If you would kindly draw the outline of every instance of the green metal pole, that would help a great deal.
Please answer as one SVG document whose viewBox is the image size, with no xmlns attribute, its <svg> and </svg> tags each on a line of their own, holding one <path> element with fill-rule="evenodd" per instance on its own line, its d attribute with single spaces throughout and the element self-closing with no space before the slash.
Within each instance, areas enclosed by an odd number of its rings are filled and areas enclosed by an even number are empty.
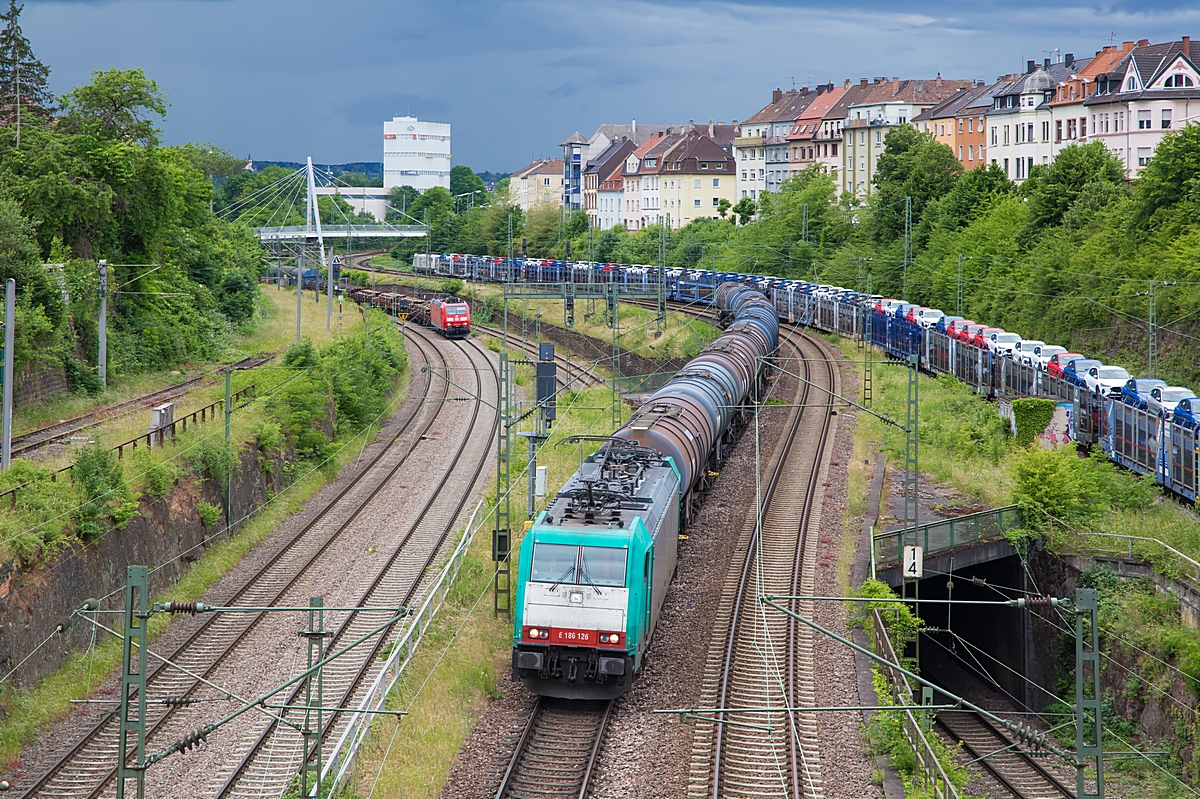
<svg viewBox="0 0 1200 799">
<path fill-rule="evenodd" d="M 494 579 L 494 615 L 509 617 L 511 613 L 511 566 L 510 562 L 511 536 L 511 498 L 510 493 L 512 436 L 511 423 L 511 370 L 507 351 L 502 351 L 499 355 L 498 393 L 497 492 L 496 524 L 493 537 L 493 559 L 497 566 Z"/>
<path fill-rule="evenodd" d="M 1075 593 L 1075 628 L 1076 650 L 1075 698 L 1077 799 L 1104 799 L 1103 758 L 1102 737 L 1103 733 L 1098 636 L 1098 599 L 1096 590 L 1080 588 Z M 1086 791 L 1086 768 L 1090 765 L 1096 770 L 1096 792 Z M 1084 729 L 1090 721 L 1091 731 Z"/>
<path fill-rule="evenodd" d="M 231 398 L 231 378 L 233 369 L 232 365 L 227 365 L 225 371 L 225 396 L 224 401 L 225 431 L 225 442 L 227 447 L 231 447 L 231 415 L 232 411 Z M 225 496 L 226 534 L 230 532 L 232 524 L 232 467 L 227 475 Z"/>
<path fill-rule="evenodd" d="M 916 530 L 918 525 L 919 507 L 919 468 L 918 445 L 919 389 L 918 356 L 910 355 L 907 405 L 904 492 L 904 539 L 906 544 L 918 545 Z M 920 664 L 920 633 L 916 637 L 916 661 Z M 911 581 L 914 587 L 914 596 L 919 597 L 919 579 Z M 918 609 L 914 609 L 914 613 L 919 617 Z"/>
<path fill-rule="evenodd" d="M 149 614 L 148 568 L 144 566 L 127 566 L 127 583 L 125 591 L 125 616 L 122 671 L 122 684 L 119 729 L 117 775 L 117 799 L 126 799 L 126 781 L 135 781 L 137 799 L 144 799 L 145 746 L 147 656 L 146 637 Z M 134 749 L 132 766 L 128 762 L 130 755 L 129 746 L 132 738 Z"/>
<path fill-rule="evenodd" d="M 305 744 L 304 757 L 301 767 L 302 797 L 308 797 L 311 793 L 320 796 L 320 776 L 322 769 L 321 739 L 323 727 L 323 669 L 319 665 L 324 659 L 324 648 L 325 642 L 323 597 L 313 596 L 310 600 L 308 629 L 299 634 L 307 640 L 307 674 L 305 688 L 305 706 L 303 734 Z M 315 761 L 310 761 L 310 752 L 315 748 Z M 309 777 L 313 778 L 311 790 Z"/>
</svg>

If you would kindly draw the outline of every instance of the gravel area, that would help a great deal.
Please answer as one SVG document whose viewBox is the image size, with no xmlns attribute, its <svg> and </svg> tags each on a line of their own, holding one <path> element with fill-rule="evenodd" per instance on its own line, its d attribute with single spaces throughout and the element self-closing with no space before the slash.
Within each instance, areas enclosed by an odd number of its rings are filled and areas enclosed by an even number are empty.
<svg viewBox="0 0 1200 799">
<path fill-rule="evenodd" d="M 837 433 L 832 446 L 819 533 L 819 565 L 816 581 L 816 594 L 826 596 L 843 595 L 842 582 L 848 583 L 853 559 L 846 557 L 845 538 L 857 539 L 862 518 L 843 519 L 847 505 L 848 465 L 852 456 L 856 413 L 841 410 Z M 859 711 L 818 712 L 818 730 L 826 799 L 864 799 L 882 796 L 881 788 L 873 782 L 874 765 L 867 757 L 862 736 L 862 716 Z M 824 677 L 816 682 L 816 700 L 818 707 L 857 706 L 861 703 L 858 691 L 854 652 L 848 647 L 831 641 L 815 648 L 815 672 Z M 850 637 L 846 605 L 839 602 L 815 602 L 814 606 L 815 622 L 840 635 Z M 840 366 L 844 396 L 856 397 L 854 372 L 847 366 Z"/>
<path fill-rule="evenodd" d="M 203 596 L 202 601 L 218 605 L 320 511 L 363 469 L 402 423 L 420 406 L 424 379 L 417 366 L 424 361 L 418 352 L 411 352 L 410 391 L 383 428 L 340 475 L 313 495 L 300 511 L 279 524 L 273 532 Z M 364 560 L 385 558 L 386 531 L 403 521 L 405 499 L 416 493 L 403 490 L 384 490 L 376 499 L 380 506 L 363 514 L 355 528 L 361 533 L 334 550 L 330 550 L 320 568 L 289 593 L 300 604 L 307 604 L 308 594 L 325 594 L 329 606 L 349 598 L 347 574 L 375 573 Z M 259 628 L 273 643 L 245 647 L 236 667 L 224 671 L 214 680 L 243 695 L 252 693 L 259 686 L 273 683 L 290 669 L 297 657 L 295 631 L 303 621 L 288 618 Z M 25 748 L 19 765 L 4 777 L 20 782 L 43 772 L 65 748 L 71 745 L 113 706 L 108 703 L 81 705 L 40 739 Z M 197 786 L 208 782 L 208 776 L 183 777 L 197 763 L 210 757 L 193 755 L 168 759 L 148 773 L 148 781 L 160 786 L 151 795 L 195 795 Z M 180 617 L 153 644 L 153 652 L 166 653 L 183 642 L 205 619 Z M 95 698 L 104 699 L 117 695 L 120 675 L 96 675 Z M 210 745 L 198 751 L 216 753 L 219 737 L 234 743 L 245 736 L 232 729 L 211 736 Z M 200 714 L 182 714 L 180 720 L 170 725 L 176 731 L 182 725 L 182 716 L 192 716 L 187 725 L 195 727 L 198 715 L 209 716 L 225 709 L 222 703 L 212 703 Z M 158 735 L 148 749 L 155 750 L 167 739 Z M 454 403 L 459 413 L 465 414 L 468 403 Z M 433 469 L 424 466 L 420 471 L 433 478 Z M 404 483 L 403 470 L 393 480 Z M 244 715 L 245 721 L 259 714 Z"/>
</svg>

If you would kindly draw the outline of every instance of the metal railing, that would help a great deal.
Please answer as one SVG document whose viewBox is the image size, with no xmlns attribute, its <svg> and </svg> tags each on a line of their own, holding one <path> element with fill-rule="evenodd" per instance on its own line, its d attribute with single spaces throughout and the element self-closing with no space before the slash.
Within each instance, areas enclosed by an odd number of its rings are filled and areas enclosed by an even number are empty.
<svg viewBox="0 0 1200 799">
<path fill-rule="evenodd" d="M 983 511 L 920 525 L 916 529 L 915 541 L 910 537 L 907 543 L 914 543 L 923 547 L 925 555 L 941 550 L 998 537 L 1008 530 L 1022 526 L 1019 505 L 1009 505 L 987 511 Z M 872 534 L 873 551 L 871 556 L 879 564 L 899 561 L 905 531 L 901 529 Z"/>
<path fill-rule="evenodd" d="M 459 543 L 445 564 L 404 634 L 393 646 L 383 667 L 375 679 L 327 758 L 318 784 L 323 786 L 330 773 L 335 774 L 331 793 L 343 785 L 355 767 L 359 749 L 369 736 L 375 715 L 372 711 L 384 710 L 387 698 L 414 657 L 426 631 L 438 613 L 455 581 L 479 526 L 478 521 L 483 505 L 481 500 L 475 508 L 465 527 Z"/>
<path fill-rule="evenodd" d="M 919 722 L 911 709 L 879 712 L 903 713 L 902 726 L 906 738 L 914 752 L 917 770 L 924 779 L 924 784 L 932 794 L 940 799 L 958 799 L 959 794 L 943 767 L 941 762 L 926 733 L 925 723 Z M 888 666 L 884 666 L 885 675 L 892 688 L 893 699 L 899 705 L 911 705 L 914 698 L 913 690 L 905 675 Z M 899 662 L 879 611 L 872 611 L 876 642 L 876 651 L 891 663 Z M 931 712 L 928 724 L 932 722 Z"/>
<path fill-rule="evenodd" d="M 1177 568 L 1168 575 L 1184 579 L 1200 587 L 1200 563 L 1157 538 L 1124 534 L 1083 531 L 1075 533 L 1077 548 L 1083 551 L 1111 554 L 1117 556 L 1124 555 L 1129 558 L 1149 563 L 1161 571 L 1165 571 L 1157 559 L 1152 556 L 1156 553 L 1147 553 L 1144 546 L 1135 551 L 1135 541 L 1145 542 L 1170 554 Z M 1126 546 L 1119 549 L 1092 547 L 1082 543 L 1079 539 L 1092 537 L 1118 539 L 1125 539 Z"/>
<path fill-rule="evenodd" d="M 224 406 L 223 397 L 176 420 L 109 448 L 109 451 L 117 451 L 118 459 L 122 459 L 125 447 L 135 451 L 138 445 L 144 443 L 147 448 L 164 445 L 166 438 L 174 438 L 176 434 L 187 432 L 189 419 L 194 427 L 218 416 L 216 408 Z M 0 500 L 7 496 L 12 506 L 16 506 L 18 492 L 37 481 L 29 481 L 0 493 Z M 251 384 L 231 394 L 231 404 L 255 395 L 255 384 Z M 74 463 L 50 473 L 50 482 L 57 482 L 57 476 L 73 472 Z"/>
</svg>

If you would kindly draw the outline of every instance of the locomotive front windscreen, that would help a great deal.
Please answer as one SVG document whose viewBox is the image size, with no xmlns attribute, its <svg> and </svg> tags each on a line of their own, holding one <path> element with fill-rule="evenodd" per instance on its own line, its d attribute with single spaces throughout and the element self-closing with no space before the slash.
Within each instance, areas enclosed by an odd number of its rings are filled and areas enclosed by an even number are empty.
<svg viewBox="0 0 1200 799">
<path fill-rule="evenodd" d="M 627 549 L 614 547 L 583 546 L 543 543 L 537 543 L 534 547 L 531 566 L 531 582 L 541 582 L 625 588 Z"/>
</svg>

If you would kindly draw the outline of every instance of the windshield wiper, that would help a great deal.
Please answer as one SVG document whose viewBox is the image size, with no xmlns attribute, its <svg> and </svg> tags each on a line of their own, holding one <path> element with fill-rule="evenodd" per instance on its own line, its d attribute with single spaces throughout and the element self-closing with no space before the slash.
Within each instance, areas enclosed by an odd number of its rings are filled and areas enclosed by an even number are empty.
<svg viewBox="0 0 1200 799">
<path fill-rule="evenodd" d="M 586 556 L 582 556 L 581 561 L 582 561 L 581 576 L 586 583 L 591 586 L 597 595 L 603 595 L 603 592 L 599 589 L 597 585 L 590 577 L 587 571 L 586 562 Z"/>
<path fill-rule="evenodd" d="M 559 586 L 574 572 L 576 567 L 573 563 L 563 574 L 548 590 L 551 591 L 556 591 Z"/>
</svg>

